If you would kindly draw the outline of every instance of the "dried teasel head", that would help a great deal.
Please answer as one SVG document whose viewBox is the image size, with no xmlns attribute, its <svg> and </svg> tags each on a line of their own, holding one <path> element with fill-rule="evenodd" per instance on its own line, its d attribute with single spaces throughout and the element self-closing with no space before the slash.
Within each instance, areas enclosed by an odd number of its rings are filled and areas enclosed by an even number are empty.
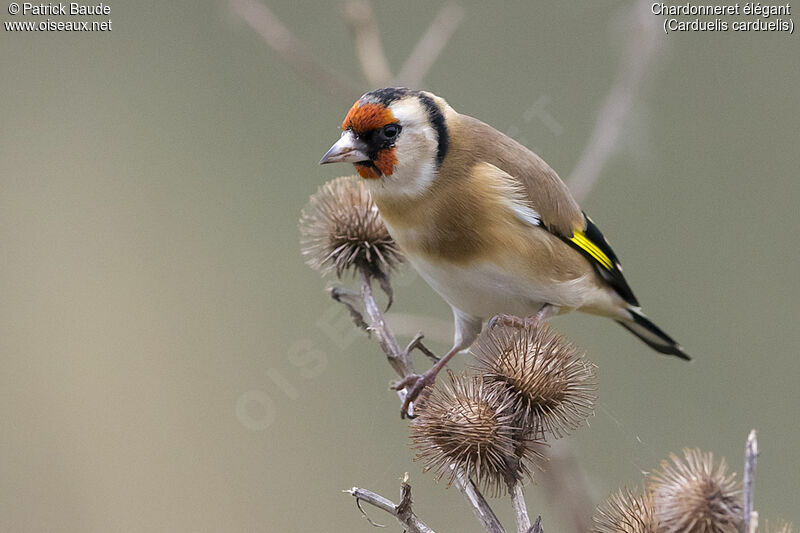
<svg viewBox="0 0 800 533">
<path fill-rule="evenodd" d="M 476 360 L 475 367 L 488 384 L 506 391 L 514 399 L 515 409 L 521 416 L 524 424 L 539 437 L 550 435 L 559 438 L 583 424 L 594 411 L 596 384 L 595 365 L 583 357 L 583 353 L 553 330 L 545 322 L 520 319 L 518 323 L 509 323 L 503 320 L 494 321 L 473 346 L 471 350 Z"/>
<path fill-rule="evenodd" d="M 638 494 L 626 489 L 611 495 L 607 501 L 598 507 L 593 518 L 593 533 L 655 533 L 662 531 L 657 527 L 652 496 L 649 492 Z"/>
<path fill-rule="evenodd" d="M 300 226 L 302 251 L 308 265 L 324 274 L 334 271 L 340 279 L 344 272 L 356 268 L 371 276 L 385 280 L 403 260 L 402 253 L 381 219 L 376 205 L 360 179 L 352 176 L 345 176 L 333 180 L 321 186 L 301 212 Z"/>
<path fill-rule="evenodd" d="M 421 398 L 417 413 L 411 427 L 411 439 L 420 459 L 425 463 L 424 469 L 436 471 L 439 480 L 446 476 L 450 485 L 460 470 L 495 494 L 503 494 L 509 484 L 531 475 L 529 467 L 543 458 L 537 447 L 542 444 L 531 440 L 520 440 L 521 428 L 516 426 L 512 400 L 499 389 L 486 386 L 480 376 L 464 374 L 456 376 L 450 373 L 448 380 L 441 380 Z"/>
<path fill-rule="evenodd" d="M 737 533 L 742 517 L 742 495 L 740 485 L 735 479 L 736 473 L 728 474 L 724 458 L 715 466 L 712 453 L 704 453 L 697 449 L 684 449 L 682 459 L 674 454 L 670 454 L 670 461 L 662 461 L 660 469 L 650 474 L 650 490 L 653 494 L 657 520 L 664 531 L 677 531 L 689 533 Z"/>
</svg>

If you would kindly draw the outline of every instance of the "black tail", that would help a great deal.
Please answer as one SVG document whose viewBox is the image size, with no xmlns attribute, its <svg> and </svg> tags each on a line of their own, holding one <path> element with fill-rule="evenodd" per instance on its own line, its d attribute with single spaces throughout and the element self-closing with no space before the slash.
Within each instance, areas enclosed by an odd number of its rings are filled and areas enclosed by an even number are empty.
<svg viewBox="0 0 800 533">
<path fill-rule="evenodd" d="M 624 321 L 618 320 L 617 322 L 656 351 L 664 354 L 673 355 L 685 360 L 691 360 L 690 356 L 685 353 L 680 345 L 658 327 L 637 309 L 629 308 L 629 311 L 632 317 L 631 321 Z"/>
</svg>

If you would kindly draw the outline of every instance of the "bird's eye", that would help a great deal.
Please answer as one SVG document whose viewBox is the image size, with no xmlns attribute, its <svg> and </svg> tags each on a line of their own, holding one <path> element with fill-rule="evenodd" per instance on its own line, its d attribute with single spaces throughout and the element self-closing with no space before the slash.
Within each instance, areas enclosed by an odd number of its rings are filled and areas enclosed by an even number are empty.
<svg viewBox="0 0 800 533">
<path fill-rule="evenodd" d="M 391 139 L 396 137 L 399 133 L 401 129 L 400 125 L 394 124 L 390 124 L 383 127 L 383 134 L 386 138 Z"/>
</svg>

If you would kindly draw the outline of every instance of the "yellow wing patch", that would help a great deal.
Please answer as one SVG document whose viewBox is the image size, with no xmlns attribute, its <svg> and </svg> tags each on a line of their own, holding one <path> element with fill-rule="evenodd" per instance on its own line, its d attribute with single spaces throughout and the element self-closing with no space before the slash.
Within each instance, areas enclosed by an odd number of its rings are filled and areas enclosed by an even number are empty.
<svg viewBox="0 0 800 533">
<path fill-rule="evenodd" d="M 599 248 L 592 242 L 588 239 L 583 231 L 574 231 L 573 237 L 570 240 L 590 255 L 607 270 L 611 270 L 613 266 L 611 259 Z"/>
</svg>

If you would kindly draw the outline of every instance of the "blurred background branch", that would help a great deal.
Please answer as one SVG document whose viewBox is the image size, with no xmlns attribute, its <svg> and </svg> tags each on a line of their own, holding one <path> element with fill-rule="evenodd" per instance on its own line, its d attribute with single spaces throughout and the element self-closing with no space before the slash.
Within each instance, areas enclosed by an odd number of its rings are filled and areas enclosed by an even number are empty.
<svg viewBox="0 0 800 533">
<path fill-rule="evenodd" d="M 610 159 L 619 149 L 622 144 L 623 129 L 639 97 L 646 75 L 651 69 L 658 52 L 665 42 L 661 37 L 658 18 L 653 16 L 649 9 L 650 2 L 642 0 L 635 4 L 628 14 L 629 20 L 628 26 L 630 30 L 613 86 L 606 97 L 597 117 L 591 136 L 567 182 L 573 194 L 580 204 L 585 200 L 601 176 L 603 170 Z"/>
<path fill-rule="evenodd" d="M 367 0 L 349 0 L 345 5 L 343 15 L 354 36 L 356 56 L 368 87 L 361 86 L 339 75 L 315 59 L 308 46 L 294 35 L 267 6 L 256 0 L 229 0 L 231 9 L 264 39 L 265 43 L 279 54 L 282 60 L 324 92 L 332 92 L 338 96 L 350 100 L 361 94 L 367 88 L 378 88 L 390 85 L 421 86 L 425 77 L 462 21 L 464 13 L 461 7 L 451 2 L 446 2 L 415 46 L 398 74 L 395 78 L 386 57 L 371 2 Z"/>
<path fill-rule="evenodd" d="M 255 31 L 262 37 L 267 45 L 278 53 L 282 60 L 302 76 L 307 79 L 317 88 L 324 88 L 325 92 L 332 92 L 343 99 L 352 99 L 352 95 L 357 93 L 361 90 L 358 86 L 316 60 L 307 45 L 295 36 L 276 16 L 267 6 L 255 0 L 230 0 L 230 8 Z"/>
<path fill-rule="evenodd" d="M 367 0 L 349 0 L 345 6 L 345 17 L 354 35 L 356 53 L 363 73 L 370 86 L 376 88 L 386 86 L 390 83 L 393 77 L 386 57 L 383 48 L 376 19 L 374 15 L 371 2 Z"/>
<path fill-rule="evenodd" d="M 463 8 L 452 2 L 445 2 L 429 27 L 420 39 L 398 74 L 397 79 L 398 83 L 411 87 L 421 87 L 424 79 L 452 36 L 460 25 L 464 16 Z"/>
</svg>

